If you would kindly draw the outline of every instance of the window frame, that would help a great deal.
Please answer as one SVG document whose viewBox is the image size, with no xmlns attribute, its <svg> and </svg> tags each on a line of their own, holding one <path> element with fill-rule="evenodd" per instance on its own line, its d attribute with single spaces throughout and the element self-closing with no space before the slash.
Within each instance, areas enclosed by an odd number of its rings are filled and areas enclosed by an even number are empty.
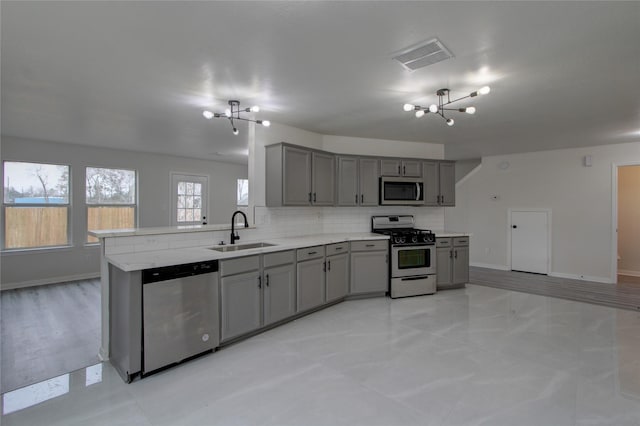
<svg viewBox="0 0 640 426">
<path fill-rule="evenodd" d="M 3 254 L 39 251 L 47 251 L 65 249 L 73 248 L 72 218 L 73 210 L 73 189 L 72 185 L 73 179 L 73 173 L 71 164 L 67 164 L 38 161 L 32 161 L 12 159 L 3 159 L 0 172 L 3 183 L 2 198 L 2 212 L 0 224 L 1 227 L 0 250 Z M 5 163 L 20 163 L 50 165 L 67 167 L 68 171 L 67 190 L 67 203 L 6 203 L 5 198 L 4 182 L 5 176 Z M 8 207 L 43 208 L 59 208 L 63 207 L 67 209 L 66 220 L 66 244 L 60 244 L 43 246 L 6 248 L 6 212 Z"/>
<path fill-rule="evenodd" d="M 236 181 L 236 206 L 239 207 L 248 207 L 249 203 L 249 179 L 247 178 L 237 178 Z M 247 185 L 247 203 L 245 204 L 239 204 L 238 193 L 237 194 L 238 189 L 238 185 L 240 180 L 245 181 L 246 181 Z"/>
<path fill-rule="evenodd" d="M 132 227 L 137 227 L 138 221 L 139 187 L 139 174 L 137 169 L 133 169 L 118 167 L 97 166 L 89 165 L 84 165 L 84 204 L 85 226 L 83 242 L 85 246 L 92 246 L 99 245 L 101 241 L 89 241 L 90 236 L 89 233 L 89 209 L 92 207 L 133 207 L 134 210 L 133 217 L 134 222 Z M 133 204 L 96 203 L 87 203 L 87 168 L 99 169 L 118 170 L 133 172 L 135 181 L 134 182 L 135 195 Z"/>
</svg>

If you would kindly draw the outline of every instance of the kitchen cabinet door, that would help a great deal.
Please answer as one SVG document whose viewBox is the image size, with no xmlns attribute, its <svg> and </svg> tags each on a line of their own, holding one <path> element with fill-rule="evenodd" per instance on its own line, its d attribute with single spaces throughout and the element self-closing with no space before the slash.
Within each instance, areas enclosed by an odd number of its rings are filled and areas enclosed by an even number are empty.
<svg viewBox="0 0 640 426">
<path fill-rule="evenodd" d="M 422 177 L 422 172 L 421 167 L 422 165 L 420 160 L 402 160 L 402 176 L 409 177 Z"/>
<path fill-rule="evenodd" d="M 347 253 L 327 257 L 326 276 L 326 301 L 329 302 L 345 297 L 348 293 L 349 279 L 349 257 Z"/>
<path fill-rule="evenodd" d="M 441 248 L 436 248 L 436 260 L 437 282 L 437 286 L 446 286 L 452 284 L 452 247 L 445 247 Z"/>
<path fill-rule="evenodd" d="M 360 206 L 377 206 L 379 203 L 379 160 L 371 158 L 361 158 L 359 161 L 359 180 Z"/>
<path fill-rule="evenodd" d="M 220 278 L 221 312 L 221 341 L 228 340 L 260 328 L 261 324 L 261 275 L 259 271 L 252 272 Z"/>
<path fill-rule="evenodd" d="M 402 176 L 401 160 L 397 159 L 381 159 L 380 162 L 381 176 Z"/>
<path fill-rule="evenodd" d="M 358 181 L 358 157 L 350 157 L 338 156 L 337 159 L 338 177 L 337 182 L 337 206 L 356 206 L 359 204 Z"/>
<path fill-rule="evenodd" d="M 331 206 L 335 205 L 335 155 L 314 152 L 312 154 L 312 204 L 320 206 Z"/>
<path fill-rule="evenodd" d="M 453 257 L 452 278 L 453 284 L 463 284 L 469 282 L 469 246 L 465 247 L 453 247 Z"/>
<path fill-rule="evenodd" d="M 440 188 L 439 179 L 439 163 L 436 161 L 426 161 L 422 163 L 423 171 L 424 193 L 425 205 L 430 206 L 437 206 L 439 203 Z"/>
<path fill-rule="evenodd" d="M 440 205 L 445 206 L 455 206 L 455 163 L 451 162 L 441 162 L 439 165 L 439 185 L 441 198 Z"/>
<path fill-rule="evenodd" d="M 384 292 L 388 291 L 389 284 L 388 267 L 388 251 L 373 251 L 351 252 L 351 273 L 350 294 L 359 294 L 377 292 Z"/>
<path fill-rule="evenodd" d="M 264 269 L 264 325 L 268 325 L 294 315 L 296 311 L 295 306 L 295 272 L 294 263 L 286 265 Z"/>
<path fill-rule="evenodd" d="M 306 150 L 285 146 L 283 154 L 283 185 L 282 204 L 288 206 L 304 206 L 310 204 L 311 184 L 311 152 Z"/>
<path fill-rule="evenodd" d="M 297 312 L 303 312 L 321 305 L 325 303 L 325 282 L 324 257 L 297 263 L 297 274 L 296 278 L 297 284 Z"/>
</svg>

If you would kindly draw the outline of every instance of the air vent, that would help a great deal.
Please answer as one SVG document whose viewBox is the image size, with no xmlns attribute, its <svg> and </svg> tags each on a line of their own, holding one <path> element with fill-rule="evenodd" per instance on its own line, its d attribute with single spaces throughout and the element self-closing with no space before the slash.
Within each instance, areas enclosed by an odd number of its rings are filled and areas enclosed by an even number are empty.
<svg viewBox="0 0 640 426">
<path fill-rule="evenodd" d="M 441 41 L 436 38 L 410 47 L 400 52 L 392 58 L 397 61 L 408 70 L 412 71 L 452 58 L 453 56 L 449 50 L 443 45 Z"/>
</svg>

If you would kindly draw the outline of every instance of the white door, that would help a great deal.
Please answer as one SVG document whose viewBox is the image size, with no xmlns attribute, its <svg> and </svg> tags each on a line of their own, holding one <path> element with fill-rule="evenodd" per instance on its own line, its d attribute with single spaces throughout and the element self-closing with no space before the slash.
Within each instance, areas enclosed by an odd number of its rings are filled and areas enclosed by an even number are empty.
<svg viewBox="0 0 640 426">
<path fill-rule="evenodd" d="M 198 225 L 207 223 L 208 189 L 208 176 L 175 174 L 171 173 L 172 187 L 172 223 L 174 226 L 183 225 Z"/>
<path fill-rule="evenodd" d="M 511 211 L 511 270 L 518 271 L 548 274 L 548 265 L 549 253 L 548 244 L 549 238 L 548 233 L 549 215 L 549 211 Z"/>
</svg>

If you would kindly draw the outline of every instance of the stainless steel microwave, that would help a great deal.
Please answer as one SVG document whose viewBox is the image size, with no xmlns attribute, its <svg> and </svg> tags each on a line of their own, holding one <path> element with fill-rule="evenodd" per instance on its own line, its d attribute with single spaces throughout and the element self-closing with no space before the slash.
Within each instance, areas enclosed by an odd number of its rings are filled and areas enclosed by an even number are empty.
<svg viewBox="0 0 640 426">
<path fill-rule="evenodd" d="M 421 178 L 393 177 L 384 176 L 380 178 L 380 205 L 424 205 L 424 184 Z"/>
</svg>

